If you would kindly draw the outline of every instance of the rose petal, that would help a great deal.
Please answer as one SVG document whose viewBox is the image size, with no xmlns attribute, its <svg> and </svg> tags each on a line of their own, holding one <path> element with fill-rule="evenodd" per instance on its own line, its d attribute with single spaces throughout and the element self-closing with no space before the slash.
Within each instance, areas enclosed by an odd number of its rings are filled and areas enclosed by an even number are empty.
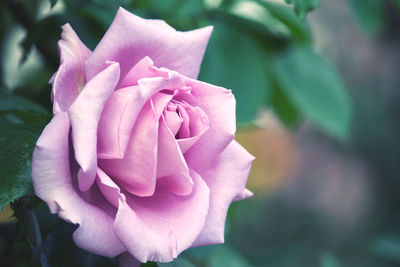
<svg viewBox="0 0 400 267">
<path fill-rule="evenodd" d="M 97 75 L 87 83 L 80 94 L 75 101 L 70 107 L 68 111 L 71 120 L 74 151 L 76 160 L 81 168 L 78 174 L 78 182 L 80 190 L 85 191 L 89 189 L 95 180 L 97 163 L 97 130 L 98 124 L 103 107 L 117 84 L 119 79 L 119 67 L 118 63 L 111 63 L 108 67 Z"/>
<path fill-rule="evenodd" d="M 189 138 L 191 134 L 190 133 L 190 126 L 189 128 L 190 123 L 190 119 L 191 119 L 187 111 L 182 105 L 178 104 L 177 107 L 177 108 L 182 119 L 182 124 L 180 129 L 177 134 L 177 137 L 178 139 Z"/>
<path fill-rule="evenodd" d="M 164 116 L 162 116 L 160 120 L 158 143 L 157 174 L 158 180 L 158 184 L 162 184 L 171 192 L 178 195 L 187 195 L 191 193 L 194 185 L 191 177 L 190 176 L 189 169 L 185 161 L 185 159 L 178 145 L 172 132 L 167 127 Z"/>
<path fill-rule="evenodd" d="M 89 79 L 94 76 L 100 71 L 105 60 L 110 60 L 119 62 L 121 67 L 121 78 L 123 79 L 128 72 L 138 61 L 147 56 L 151 58 L 157 67 L 165 67 L 176 71 L 189 77 L 196 78 L 199 72 L 200 66 L 208 40 L 212 31 L 212 27 L 208 27 L 188 32 L 178 32 L 164 22 L 159 20 L 149 20 L 141 18 L 121 8 L 120 8 L 112 24 L 99 44 L 86 62 L 86 77 Z"/>
<path fill-rule="evenodd" d="M 47 203 L 52 213 L 59 213 L 59 216 L 65 220 L 75 224 L 79 224 L 79 228 L 74 233 L 74 240 L 78 246 L 93 253 L 113 257 L 127 250 L 116 237 L 112 229 L 113 220 L 110 216 L 98 208 L 84 201 L 76 192 L 73 186 L 71 177 L 69 161 L 70 160 L 68 139 L 70 125 L 67 113 L 63 112 L 58 112 L 44 130 L 38 141 L 33 154 L 32 165 L 32 177 L 35 194 Z"/>
<path fill-rule="evenodd" d="M 53 84 L 52 97 L 54 103 L 53 108 L 53 112 L 56 113 L 60 111 L 66 111 L 76 98 L 83 87 L 85 82 L 85 78 L 84 61 L 91 55 L 91 51 L 84 45 L 69 24 L 62 25 L 62 30 L 61 38 L 58 42 L 61 63 L 59 68 L 50 82 Z"/>
<path fill-rule="evenodd" d="M 120 188 L 104 171 L 99 168 L 97 168 L 97 179 L 96 177 L 97 184 L 100 190 L 104 196 L 109 202 L 111 204 L 118 209 L 118 205 L 119 201 L 118 200 L 121 196 L 121 192 Z"/>
<path fill-rule="evenodd" d="M 181 126 L 183 121 L 176 111 L 171 111 L 165 110 L 163 116 L 164 114 L 165 121 L 169 130 L 171 131 L 174 136 L 177 134 Z"/>
<path fill-rule="evenodd" d="M 134 85 L 137 85 L 139 80 L 143 78 L 147 78 L 158 77 L 168 78 L 168 71 L 166 70 L 160 69 L 154 66 L 154 62 L 148 57 L 146 56 L 137 63 L 137 64 L 132 67 L 124 78 L 120 83 L 121 88 Z"/>
<path fill-rule="evenodd" d="M 187 160 L 189 167 L 197 170 L 209 165 L 227 146 L 233 139 L 236 128 L 235 108 L 236 104 L 234 97 L 230 90 L 202 82 L 193 80 L 189 80 L 185 84 L 192 88 L 192 94 L 196 100 L 197 105 L 206 113 L 209 121 L 209 128 L 192 148 L 186 152 L 185 157 Z"/>
<path fill-rule="evenodd" d="M 153 195 L 155 189 L 156 175 L 156 171 L 158 128 L 158 119 L 151 101 L 148 101 L 141 110 L 138 116 L 130 137 L 124 158 L 120 159 L 99 159 L 99 166 L 109 175 L 118 180 L 122 187 L 132 194 L 140 196 L 149 196 Z"/>
<path fill-rule="evenodd" d="M 123 158 L 127 147 L 132 128 L 141 109 L 147 100 L 143 96 L 140 86 L 131 86 L 113 92 L 103 109 L 99 122 L 97 132 L 98 143 L 97 144 L 97 154 L 98 158 L 114 158 L 119 159 Z"/>
<path fill-rule="evenodd" d="M 163 187 L 158 187 L 154 195 L 150 198 L 128 197 L 127 202 L 120 200 L 120 204 L 114 224 L 114 231 L 119 238 L 126 246 L 131 254 L 141 262 L 152 261 L 159 261 L 163 262 L 172 261 L 181 252 L 191 246 L 203 227 L 207 216 L 209 200 L 209 190 L 207 186 L 200 176 L 196 173 L 192 171 L 191 176 L 195 183 L 192 193 L 187 196 L 177 196 L 171 193 Z"/>
<path fill-rule="evenodd" d="M 244 148 L 235 141 L 232 141 L 226 149 L 222 152 L 218 158 L 213 161 L 212 165 L 201 170 L 200 173 L 210 189 L 210 205 L 205 227 L 195 242 L 193 246 L 197 246 L 224 243 L 224 230 L 227 211 L 232 201 L 244 196 L 246 182 L 251 166 L 251 162 L 255 159 Z"/>
<path fill-rule="evenodd" d="M 186 110 L 190 118 L 190 122 L 189 126 L 190 132 L 190 136 L 191 137 L 178 139 L 177 142 L 181 149 L 182 153 L 186 153 L 191 147 L 197 143 L 197 142 L 209 128 L 209 121 L 207 116 L 203 110 L 201 108 L 188 106 Z"/>
</svg>

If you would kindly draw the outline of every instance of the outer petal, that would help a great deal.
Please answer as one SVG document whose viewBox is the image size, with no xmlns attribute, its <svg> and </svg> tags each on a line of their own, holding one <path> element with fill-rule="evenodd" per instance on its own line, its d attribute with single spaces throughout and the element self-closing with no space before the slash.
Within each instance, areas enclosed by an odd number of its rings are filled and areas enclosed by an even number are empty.
<svg viewBox="0 0 400 267">
<path fill-rule="evenodd" d="M 91 51 L 84 45 L 69 24 L 65 24 L 62 28 L 63 31 L 61 37 L 58 43 L 61 64 L 58 70 L 52 78 L 53 88 L 52 95 L 54 103 L 53 108 L 53 112 L 56 113 L 60 111 L 66 111 L 76 98 L 85 83 L 84 61 L 91 55 Z"/>
<path fill-rule="evenodd" d="M 212 164 L 209 168 L 204 168 L 200 173 L 210 189 L 210 207 L 205 226 L 201 233 L 192 246 L 197 246 L 224 243 L 224 230 L 226 215 L 229 207 L 232 201 L 248 196 L 245 187 L 249 171 L 251 167 L 251 163 L 254 158 L 240 145 L 236 141 L 232 141 L 230 144 Z"/>
<path fill-rule="evenodd" d="M 35 193 L 39 197 L 47 203 L 52 213 L 58 213 L 61 218 L 72 223 L 80 225 L 74 234 L 74 240 L 78 246 L 94 253 L 110 257 L 113 257 L 125 251 L 126 249 L 115 236 L 112 227 L 113 221 L 111 217 L 101 210 L 94 206 L 86 202 L 78 195 L 73 186 L 71 177 L 69 161 L 70 160 L 68 139 L 70 126 L 68 115 L 64 112 L 59 112 L 45 128 L 37 143 L 33 156 L 32 165 L 32 177 Z"/>
<path fill-rule="evenodd" d="M 236 102 L 230 90 L 202 82 L 193 80 L 187 80 L 186 85 L 192 88 L 191 92 L 197 102 L 196 104 L 206 113 L 209 121 L 209 128 L 189 151 L 186 152 L 185 157 L 187 160 L 189 167 L 197 170 L 209 165 L 227 146 L 233 139 L 236 128 L 236 121 L 235 112 Z"/>
<path fill-rule="evenodd" d="M 121 66 L 121 76 L 123 79 L 130 69 L 140 60 L 146 56 L 150 57 L 158 67 L 165 67 L 178 72 L 192 78 L 197 78 L 205 49 L 213 27 L 209 27 L 187 32 L 178 32 L 164 22 L 159 20 L 147 20 L 139 17 L 121 8 L 120 8 L 112 24 L 102 40 L 96 48 L 92 55 L 86 62 L 86 77 L 90 79 L 100 71 L 105 60 L 118 61 Z"/>
<path fill-rule="evenodd" d="M 120 199 L 120 205 L 116 217 L 114 225 L 114 231 L 119 238 L 126 246 L 131 254 L 141 262 L 152 261 L 159 261 L 163 262 L 172 261 L 181 252 L 191 246 L 203 227 L 207 216 L 209 201 L 209 190 L 206 184 L 198 174 L 193 172 L 191 175 L 195 183 L 192 193 L 187 196 L 177 196 L 169 192 L 165 188 L 157 187 L 156 193 L 150 198 L 128 198 L 126 202 Z"/>
<path fill-rule="evenodd" d="M 120 73 L 118 63 L 112 63 L 105 69 L 88 82 L 76 100 L 71 106 L 68 111 L 71 120 L 72 128 L 72 135 L 76 161 L 82 167 L 78 174 L 78 180 L 79 188 L 83 191 L 89 190 L 95 179 L 97 163 L 97 128 L 101 113 L 105 104 L 118 82 Z"/>
</svg>

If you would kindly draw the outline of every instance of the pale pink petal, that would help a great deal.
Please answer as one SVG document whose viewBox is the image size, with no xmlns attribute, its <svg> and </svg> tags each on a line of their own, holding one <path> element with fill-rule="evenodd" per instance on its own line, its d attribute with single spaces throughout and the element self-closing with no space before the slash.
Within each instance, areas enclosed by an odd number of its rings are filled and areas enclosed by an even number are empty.
<svg viewBox="0 0 400 267">
<path fill-rule="evenodd" d="M 151 196 L 155 189 L 156 175 L 156 171 L 158 128 L 158 118 L 156 115 L 153 107 L 151 101 L 148 101 L 141 110 L 138 116 L 130 137 L 124 158 L 120 159 L 99 159 L 99 166 L 109 175 L 118 181 L 124 189 L 133 194 L 141 196 Z"/>
<path fill-rule="evenodd" d="M 106 102 L 118 83 L 119 77 L 119 67 L 118 63 L 111 63 L 108 67 L 102 71 L 86 84 L 79 96 L 71 106 L 68 111 L 71 120 L 72 130 L 72 135 L 75 157 L 81 168 L 78 174 L 78 180 L 79 188 L 83 191 L 89 190 L 95 179 L 97 163 L 97 128 L 101 113 Z"/>
<path fill-rule="evenodd" d="M 121 81 L 119 86 L 122 88 L 128 86 L 137 85 L 139 80 L 143 78 L 147 78 L 158 77 L 168 78 L 168 71 L 155 67 L 153 61 L 147 56 L 142 59 L 135 65 L 132 67 L 122 81 Z"/>
<path fill-rule="evenodd" d="M 66 111 L 76 98 L 83 87 L 85 83 L 85 78 L 84 61 L 91 55 L 91 51 L 84 45 L 69 24 L 62 25 L 62 30 L 61 38 L 58 43 L 61 65 L 50 81 L 53 85 L 52 98 L 54 103 L 53 108 L 53 112 Z"/>
<path fill-rule="evenodd" d="M 201 108 L 188 106 L 186 110 L 190 118 L 190 122 L 189 126 L 190 132 L 190 137 L 177 139 L 177 142 L 181 149 L 182 153 L 186 153 L 192 146 L 196 144 L 199 139 L 208 131 L 209 127 L 209 120 L 206 114 Z"/>
<path fill-rule="evenodd" d="M 120 188 L 104 171 L 99 168 L 97 168 L 97 176 L 96 181 L 100 191 L 101 191 L 104 196 L 108 201 L 111 204 L 115 207 L 118 208 L 119 201 L 118 200 L 121 196 L 121 192 Z"/>
<path fill-rule="evenodd" d="M 147 100 L 142 97 L 142 92 L 140 86 L 131 86 L 113 92 L 109 98 L 101 114 L 101 117 L 99 121 L 97 132 L 97 152 L 98 158 L 113 158 L 120 159 L 124 156 L 128 143 L 132 128 L 141 109 Z"/>
<path fill-rule="evenodd" d="M 165 120 L 168 128 L 172 133 L 175 136 L 178 132 L 181 126 L 183 121 L 181 117 L 178 115 L 176 111 L 173 111 L 165 110 L 164 115 Z"/>
<path fill-rule="evenodd" d="M 123 244 L 127 247 L 129 252 L 141 262 L 152 261 L 168 262 L 173 260 L 181 252 L 191 246 L 194 241 L 204 226 L 208 211 L 209 199 L 209 190 L 207 186 L 200 176 L 196 173 L 192 171 L 191 175 L 194 181 L 195 185 L 191 194 L 187 196 L 178 196 L 161 187 L 158 186 L 154 196 L 146 198 L 135 197 L 127 198 L 127 202 L 120 200 L 120 204 L 114 224 L 114 231 Z"/>
<path fill-rule="evenodd" d="M 47 125 L 39 139 L 33 154 L 32 165 L 32 177 L 35 194 L 47 203 L 52 213 L 58 213 L 60 217 L 67 221 L 75 224 L 79 224 L 79 228 L 74 233 L 74 240 L 78 246 L 93 253 L 110 257 L 114 257 L 127 250 L 116 237 L 113 231 L 113 219 L 107 214 L 100 209 L 84 201 L 75 190 L 71 178 L 70 168 L 69 134 L 70 123 L 66 112 L 58 112 L 49 124 Z"/>
<path fill-rule="evenodd" d="M 200 173 L 210 189 L 210 205 L 205 227 L 197 239 L 193 246 L 198 246 L 222 243 L 224 242 L 224 233 L 225 221 L 228 209 L 232 201 L 236 200 L 241 197 L 245 197 L 244 192 L 248 193 L 250 191 L 245 191 L 245 186 L 251 166 L 251 162 L 255 159 L 242 146 L 233 140 L 229 145 L 211 165 L 201 170 Z"/>
<path fill-rule="evenodd" d="M 86 62 L 86 77 L 91 78 L 100 71 L 105 60 L 116 61 L 120 63 L 121 69 L 121 78 L 123 79 L 128 72 L 138 61 L 147 56 L 151 58 L 156 66 L 170 69 L 192 78 L 197 78 L 205 49 L 209 38 L 212 31 L 212 27 L 206 27 L 201 29 L 185 32 L 180 32 L 175 30 L 163 21 L 157 20 L 149 20 L 141 18 L 121 8 L 120 8 L 112 24 L 99 44 Z"/>
<path fill-rule="evenodd" d="M 186 152 L 185 157 L 187 160 L 189 167 L 196 170 L 208 165 L 213 161 L 216 156 L 220 154 L 233 139 L 236 129 L 236 124 L 235 109 L 236 103 L 231 91 L 224 88 L 193 80 L 189 80 L 185 84 L 192 89 L 191 93 L 196 101 L 196 105 L 200 107 L 207 115 L 209 122 L 209 128 L 189 151 Z"/>
<path fill-rule="evenodd" d="M 189 169 L 185 161 L 185 159 L 172 133 L 168 128 L 165 121 L 164 116 L 162 116 L 160 120 L 158 143 L 157 175 L 158 179 L 157 184 L 163 184 L 169 191 L 179 195 L 187 195 L 191 193 L 194 185 L 191 177 L 190 176 Z"/>
<path fill-rule="evenodd" d="M 158 102 L 153 107 L 152 100 L 148 101 L 142 108 L 134 126 L 132 130 L 124 158 L 120 159 L 111 159 L 104 157 L 104 159 L 99 159 L 99 164 L 104 171 L 109 175 L 114 178 L 128 191 L 133 194 L 140 196 L 151 196 L 154 192 L 156 179 L 157 163 L 157 149 L 158 129 L 159 119 L 164 108 L 173 96 L 172 94 L 161 93 L 155 93 L 162 90 L 171 88 L 170 92 L 183 85 L 183 81 L 180 75 L 175 72 L 168 72 L 168 78 L 158 77 L 140 79 L 138 82 L 141 92 L 145 92 L 145 97 L 150 97 L 153 92 L 154 94 L 151 98 Z"/>
<path fill-rule="evenodd" d="M 179 113 L 182 119 L 182 124 L 180 129 L 177 134 L 177 137 L 178 139 L 189 138 L 191 134 L 190 133 L 190 126 L 189 128 L 190 122 L 190 117 L 187 111 L 183 106 L 178 104 L 177 106 L 178 110 Z"/>
</svg>

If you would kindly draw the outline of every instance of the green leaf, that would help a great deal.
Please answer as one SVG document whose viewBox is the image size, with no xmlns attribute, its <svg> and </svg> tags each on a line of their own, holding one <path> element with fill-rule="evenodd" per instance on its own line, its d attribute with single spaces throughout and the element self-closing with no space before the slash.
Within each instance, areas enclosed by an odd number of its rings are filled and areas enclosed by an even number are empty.
<svg viewBox="0 0 400 267">
<path fill-rule="evenodd" d="M 367 32 L 374 33 L 382 29 L 385 21 L 385 7 L 386 1 L 378 0 L 348 0 L 351 7 L 356 16 L 362 26 Z"/>
<path fill-rule="evenodd" d="M 323 267 L 342 267 L 342 266 L 336 256 L 330 252 L 329 253 L 328 251 L 323 253 L 320 259 L 320 266 Z"/>
<path fill-rule="evenodd" d="M 289 128 L 294 128 L 296 125 L 299 118 L 299 115 L 297 109 L 289 102 L 287 98 L 277 84 L 274 84 L 274 87 L 271 100 L 271 105 L 275 113 L 279 118 L 283 124 Z"/>
<path fill-rule="evenodd" d="M 321 2 L 321 0 L 285 0 L 285 2 L 289 4 L 293 4 L 294 8 L 295 11 L 298 16 L 303 19 L 306 17 L 307 13 L 313 10 L 318 7 Z"/>
<path fill-rule="evenodd" d="M 292 35 L 297 41 L 305 43 L 309 43 L 311 39 L 310 28 L 309 30 L 308 24 L 304 21 L 300 20 L 288 7 L 283 5 L 271 2 L 259 0 L 257 2 L 261 5 L 265 7 L 270 13 L 284 24 L 290 31 Z"/>
<path fill-rule="evenodd" d="M 58 0 L 49 0 L 50 2 L 51 7 L 53 7 L 57 4 Z"/>
<path fill-rule="evenodd" d="M 196 267 L 196 265 L 195 265 L 188 260 L 181 256 L 180 256 L 172 262 L 166 263 L 158 263 L 156 264 L 160 267 Z"/>
<path fill-rule="evenodd" d="M 382 258 L 397 262 L 400 262 L 400 238 L 398 238 L 398 235 L 394 234 L 389 235 L 387 234 L 388 235 L 383 235 L 377 238 L 372 242 L 371 249 L 372 253 Z"/>
<path fill-rule="evenodd" d="M 18 198 L 33 195 L 31 177 L 31 163 L 33 151 L 36 141 L 47 121 L 24 123 L 18 124 L 12 123 L 0 116 L 0 146 L 2 150 L 0 157 L 0 210 L 6 205 Z"/>
<path fill-rule="evenodd" d="M 275 73 L 278 85 L 289 101 L 300 111 L 309 117 L 313 122 L 333 135 L 343 140 L 348 137 L 349 129 L 352 113 L 351 100 L 341 79 L 335 68 L 319 56 L 313 53 L 309 48 L 296 46 L 288 49 L 283 53 L 277 56 L 275 63 Z"/>
<path fill-rule="evenodd" d="M 32 101 L 28 99 L 21 96 L 16 95 L 4 92 L 3 90 L 0 90 L 0 111 L 11 110 L 23 110 L 28 111 L 26 110 L 33 111 L 43 113 L 47 113 L 46 109 Z"/>
<path fill-rule="evenodd" d="M 248 262 L 245 258 L 232 248 L 231 248 L 226 245 L 222 245 L 217 248 L 208 261 L 208 266 L 211 267 L 229 266 L 232 267 L 249 267 L 254 266 Z"/>
<path fill-rule="evenodd" d="M 224 23 L 224 21 L 220 21 L 220 17 L 212 22 L 214 25 L 214 31 L 209 43 L 203 63 L 200 75 L 201 80 L 227 88 L 232 90 L 237 102 L 237 122 L 244 122 L 252 120 L 261 105 L 267 100 L 270 89 L 270 82 L 265 70 L 266 66 L 266 54 L 261 44 L 251 35 L 243 31 L 237 29 L 238 25 L 231 23 Z"/>
</svg>

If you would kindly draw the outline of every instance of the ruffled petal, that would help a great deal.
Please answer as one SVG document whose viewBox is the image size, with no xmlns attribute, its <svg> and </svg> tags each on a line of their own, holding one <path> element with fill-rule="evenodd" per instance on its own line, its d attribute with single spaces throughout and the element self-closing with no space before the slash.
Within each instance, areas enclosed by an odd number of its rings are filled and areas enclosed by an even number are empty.
<svg viewBox="0 0 400 267">
<path fill-rule="evenodd" d="M 66 111 L 78 96 L 85 83 L 84 61 L 91 55 L 91 51 L 84 45 L 69 24 L 62 25 L 62 31 L 61 38 L 58 43 L 61 64 L 58 70 L 54 75 L 51 81 L 53 85 L 52 98 L 54 103 L 53 106 L 53 112 L 56 113 L 60 111 Z"/>
<path fill-rule="evenodd" d="M 175 30 L 163 21 L 159 20 L 149 20 L 141 18 L 121 8 L 120 8 L 112 24 L 99 44 L 86 62 L 86 77 L 89 79 L 94 76 L 100 71 L 105 60 L 109 60 L 119 62 L 121 67 L 121 78 L 123 79 L 128 72 L 138 61 L 147 56 L 151 58 L 157 67 L 165 67 L 178 72 L 192 78 L 197 78 L 204 53 L 209 38 L 212 31 L 212 27 L 206 27 L 201 29 L 185 32 L 180 32 Z"/>
<path fill-rule="evenodd" d="M 233 140 L 229 145 L 211 165 L 201 170 L 200 173 L 210 189 L 210 205 L 205 227 L 193 245 L 194 246 L 217 244 L 224 242 L 224 231 L 226 215 L 229 207 L 232 201 L 237 200 L 244 197 L 248 197 L 251 192 L 245 189 L 247 179 L 251 166 L 251 162 L 255 159 L 242 146 Z"/>
<path fill-rule="evenodd" d="M 120 200 L 119 207 L 114 224 L 114 231 L 123 244 L 127 247 L 129 252 L 141 262 L 152 261 L 168 262 L 173 260 L 181 252 L 191 246 L 194 241 L 204 226 L 207 215 L 209 202 L 209 190 L 206 184 L 197 173 L 193 172 L 191 174 L 194 181 L 195 185 L 191 194 L 187 196 L 176 196 L 161 186 L 157 188 L 154 196 L 148 198 L 132 197 L 127 197 L 127 201 Z"/>
<path fill-rule="evenodd" d="M 186 152 L 185 157 L 187 160 L 189 167 L 197 170 L 209 165 L 228 145 L 233 140 L 236 129 L 236 122 L 235 111 L 236 103 L 233 95 L 230 90 L 202 82 L 193 80 L 187 80 L 186 85 L 192 89 L 191 93 L 196 101 L 196 105 L 202 109 L 207 115 L 209 122 L 209 128 L 189 151 Z"/>
<path fill-rule="evenodd" d="M 121 81 L 119 86 L 122 88 L 128 86 L 137 85 L 139 80 L 143 78 L 148 78 L 157 77 L 168 78 L 168 70 L 158 68 L 154 66 L 154 62 L 152 61 L 150 57 L 147 56 L 142 59 L 135 65 L 132 67 L 122 81 Z"/>
<path fill-rule="evenodd" d="M 79 228 L 75 231 L 73 237 L 76 244 L 80 247 L 93 253 L 110 257 L 114 257 L 127 250 L 116 237 L 113 231 L 113 218 L 98 208 L 84 201 L 75 190 L 73 186 L 70 172 L 69 132 L 70 124 L 67 113 L 63 112 L 58 112 L 44 130 L 38 141 L 33 154 L 32 165 L 32 177 L 35 194 L 47 203 L 52 213 L 58 213 L 61 218 L 67 221 L 75 224 L 79 224 Z"/>
<path fill-rule="evenodd" d="M 78 174 L 78 182 L 80 190 L 85 191 L 89 189 L 95 180 L 97 163 L 97 128 L 101 113 L 106 102 L 113 91 L 119 79 L 119 67 L 118 63 L 110 63 L 110 65 L 87 83 L 78 97 L 68 110 L 69 115 L 71 120 L 73 144 L 76 160 L 81 168 Z"/>
</svg>

